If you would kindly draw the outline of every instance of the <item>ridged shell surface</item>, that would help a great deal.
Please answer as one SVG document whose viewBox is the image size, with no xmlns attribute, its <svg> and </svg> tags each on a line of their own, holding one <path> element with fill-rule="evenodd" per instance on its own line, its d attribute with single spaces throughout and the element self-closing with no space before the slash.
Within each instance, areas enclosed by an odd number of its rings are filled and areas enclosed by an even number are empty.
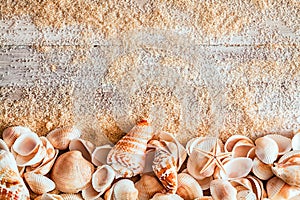
<svg viewBox="0 0 300 200">
<path fill-rule="evenodd" d="M 237 191 L 228 181 L 220 179 L 216 179 L 211 182 L 210 187 L 211 194 L 214 200 L 237 200 L 236 195 L 237 197 Z"/>
<path fill-rule="evenodd" d="M 184 199 L 187 200 L 193 200 L 195 199 L 203 196 L 203 192 L 201 187 L 199 184 L 193 177 L 186 173 L 181 173 L 179 174 L 178 175 L 178 188 L 176 192 L 176 193 Z"/>
<path fill-rule="evenodd" d="M 82 135 L 81 134 L 80 130 L 74 127 L 64 127 L 62 128 L 58 128 L 52 131 L 46 136 L 47 138 L 51 143 L 54 147 L 60 150 L 64 150 L 68 148 L 69 145 L 71 140 L 78 138 Z"/>
<path fill-rule="evenodd" d="M 27 183 L 33 192 L 37 194 L 43 194 L 51 191 L 55 189 L 55 184 L 52 180 L 47 177 L 40 174 L 37 174 L 33 172 L 28 172 L 24 174 L 24 177 Z"/>
<path fill-rule="evenodd" d="M 9 127 L 4 130 L 2 136 L 4 141 L 5 141 L 9 148 L 12 146 L 15 141 L 21 134 L 32 133 L 30 129 L 26 127 L 20 126 L 16 126 L 12 127 Z"/>
<path fill-rule="evenodd" d="M 262 137 L 255 140 L 256 148 L 255 152 L 257 157 L 263 162 L 267 164 L 271 164 L 276 160 L 278 156 L 279 150 L 277 143 L 272 139 L 267 137 Z"/>
<path fill-rule="evenodd" d="M 143 175 L 142 175 L 141 179 L 135 183 L 135 186 L 138 191 L 138 199 L 141 200 L 148 200 L 154 196 L 154 194 L 162 192 L 165 190 L 161 183 L 159 181 L 156 177 L 149 175 L 145 174 Z"/>
</svg>

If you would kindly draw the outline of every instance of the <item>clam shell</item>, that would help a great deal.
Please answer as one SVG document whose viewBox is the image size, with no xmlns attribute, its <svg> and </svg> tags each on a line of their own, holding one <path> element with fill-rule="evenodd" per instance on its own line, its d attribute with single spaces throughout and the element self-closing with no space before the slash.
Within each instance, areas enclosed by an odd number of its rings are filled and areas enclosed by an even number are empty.
<svg viewBox="0 0 300 200">
<path fill-rule="evenodd" d="M 161 184 L 156 177 L 149 175 L 145 174 L 143 175 L 142 175 L 141 179 L 135 183 L 135 187 L 138 191 L 138 199 L 141 200 L 147 200 L 151 198 L 157 193 L 164 192 L 165 189 L 164 188 Z"/>
<path fill-rule="evenodd" d="M 3 139 L 9 148 L 12 146 L 15 141 L 21 134 L 32 133 L 32 132 L 29 128 L 21 126 L 15 126 L 13 127 L 9 127 L 4 130 L 2 136 Z"/>
<path fill-rule="evenodd" d="M 177 188 L 178 181 L 177 180 L 177 169 L 176 162 L 173 156 L 168 152 L 163 149 L 159 148 L 156 149 L 156 150 L 154 159 L 152 167 L 155 174 L 161 182 L 164 187 L 165 187 L 167 191 L 174 194 L 176 192 Z"/>
<path fill-rule="evenodd" d="M 115 176 L 115 172 L 114 171 L 111 167 L 107 165 L 103 165 L 103 166 L 98 167 L 96 171 L 93 173 L 92 178 L 92 185 L 95 190 L 96 191 L 100 193 L 101 196 L 111 185 L 114 180 Z"/>
<path fill-rule="evenodd" d="M 176 193 L 184 199 L 187 200 L 193 200 L 195 199 L 203 196 L 203 192 L 201 187 L 199 184 L 193 177 L 186 173 L 181 173 L 179 174 L 178 175 L 178 188 L 176 192 Z"/>
<path fill-rule="evenodd" d="M 279 150 L 277 143 L 272 139 L 268 137 L 262 137 L 255 140 L 256 148 L 255 152 L 257 157 L 263 162 L 266 164 L 271 164 L 277 159 Z"/>
<path fill-rule="evenodd" d="M 9 152 L 4 150 L 0 150 L 0 199 L 3 200 L 12 200 L 10 199 L 19 200 L 29 200 L 29 192 L 25 185 L 25 184 L 18 171 L 18 169 L 15 161 L 13 155 Z"/>
<path fill-rule="evenodd" d="M 33 172 L 28 172 L 24 174 L 24 176 L 25 180 L 33 192 L 37 194 L 41 194 L 49 192 L 55 189 L 55 184 L 52 180 L 47 177 L 40 174 L 36 174 Z"/>
<path fill-rule="evenodd" d="M 237 191 L 228 181 L 220 179 L 216 179 L 212 181 L 211 180 L 210 188 L 211 194 L 214 200 L 236 200 L 237 192 Z"/>
<path fill-rule="evenodd" d="M 246 178 L 241 178 L 239 179 L 235 179 L 230 181 L 231 185 L 235 188 L 236 188 L 237 192 L 244 190 L 251 190 L 252 192 L 252 185 L 250 181 L 251 180 L 249 180 Z"/>
<path fill-rule="evenodd" d="M 122 138 L 118 141 L 116 145 L 112 148 L 107 157 L 107 163 L 112 166 L 112 167 L 116 172 L 116 178 L 123 177 L 130 177 L 134 176 L 143 172 L 145 164 L 145 158 L 146 154 L 147 142 L 152 138 L 153 134 L 153 129 L 146 120 L 140 122 L 134 127 Z"/>
<path fill-rule="evenodd" d="M 7 145 L 4 141 L 5 140 L 0 139 L 0 150 L 2 150 L 9 151 L 9 147 Z"/>
<path fill-rule="evenodd" d="M 256 150 L 256 147 L 255 146 L 250 149 L 249 150 L 246 156 L 247 157 L 253 160 L 256 156 L 256 152 L 255 154 Z"/>
<path fill-rule="evenodd" d="M 86 140 L 85 140 L 78 138 L 71 140 L 71 141 L 69 145 L 69 150 L 77 150 L 81 152 L 84 158 L 90 162 L 91 162 L 92 158 L 92 152 L 93 152 L 95 148 L 94 144 Z"/>
<path fill-rule="evenodd" d="M 233 158 L 224 164 L 224 167 L 226 174 L 221 170 L 220 173 L 220 177 L 221 175 L 222 179 L 235 179 L 245 177 L 251 172 L 252 166 L 252 161 L 250 158 L 240 157 L 236 157 L 238 158 Z"/>
<path fill-rule="evenodd" d="M 104 199 L 109 200 L 137 200 L 138 198 L 138 191 L 135 187 L 133 181 L 132 181 L 128 179 L 121 179 L 112 186 L 105 194 Z"/>
<path fill-rule="evenodd" d="M 174 194 L 168 194 L 158 193 L 154 195 L 153 198 L 149 199 L 152 200 L 182 200 L 184 199 L 179 196 L 180 195 Z"/>
<path fill-rule="evenodd" d="M 196 137 L 194 138 L 193 138 L 187 142 L 186 147 L 186 151 L 189 156 L 190 156 L 191 152 L 192 154 L 193 149 L 195 146 L 196 145 L 201 142 L 202 139 L 203 141 L 204 137 Z"/>
<path fill-rule="evenodd" d="M 86 188 L 82 190 L 82 196 L 84 200 L 94 200 L 100 197 L 102 195 L 94 189 L 91 183 L 89 183 L 89 184 Z"/>
<path fill-rule="evenodd" d="M 202 197 L 194 199 L 196 200 L 212 200 L 214 199 L 210 196 L 204 196 Z"/>
<path fill-rule="evenodd" d="M 266 180 L 270 179 L 273 175 L 272 168 L 271 170 L 271 166 L 270 164 L 266 164 L 262 162 L 257 158 L 254 158 L 253 163 L 252 171 L 256 177 L 257 175 L 257 177 L 262 180 Z"/>
<path fill-rule="evenodd" d="M 275 166 L 272 167 L 272 170 L 275 175 L 287 183 L 291 185 L 300 187 L 300 164 L 276 164 L 275 162 Z"/>
<path fill-rule="evenodd" d="M 250 142 L 247 140 L 241 140 L 236 143 L 235 144 L 232 150 L 232 157 L 247 157 L 247 155 L 249 152 L 254 146 L 254 145 L 252 141 Z"/>
<path fill-rule="evenodd" d="M 243 191 L 239 191 L 237 194 L 237 200 L 256 200 L 256 195 L 250 190 L 241 190 Z"/>
<path fill-rule="evenodd" d="M 56 183 L 57 189 L 63 192 L 68 193 L 76 193 L 87 187 L 91 180 L 94 170 L 94 166 L 89 162 L 83 158 L 81 152 L 77 151 L 69 151 L 59 156 L 53 166 L 51 174 L 51 179 Z"/>
<path fill-rule="evenodd" d="M 12 150 L 16 153 L 21 156 L 28 156 L 32 154 L 33 153 L 37 152 L 38 149 L 41 144 L 42 146 L 42 142 L 36 133 L 29 133 L 27 134 L 23 134 L 21 135 L 17 138 L 12 146 Z"/>
<path fill-rule="evenodd" d="M 293 150 L 300 150 L 300 130 L 293 136 L 292 141 L 292 146 Z"/>
<path fill-rule="evenodd" d="M 92 163 L 96 166 L 100 166 L 106 164 L 107 164 L 107 156 L 110 151 L 112 148 L 112 146 L 108 145 L 102 145 L 104 146 L 100 146 L 96 147 L 92 153 L 91 157 L 92 161 Z"/>
<path fill-rule="evenodd" d="M 292 146 L 292 141 L 291 139 L 281 135 L 277 134 L 269 134 L 271 135 L 267 135 L 264 137 L 268 137 L 272 139 L 277 143 L 279 152 L 278 151 L 278 155 L 282 155 L 291 150 Z"/>
<path fill-rule="evenodd" d="M 78 194 L 61 194 L 60 196 L 65 200 L 83 200 L 82 196 L 81 195 L 77 193 Z"/>
<path fill-rule="evenodd" d="M 234 148 L 238 142 L 243 141 L 243 145 L 248 144 L 248 146 L 254 146 L 253 142 L 252 141 L 252 140 L 245 136 L 241 135 L 234 135 L 230 137 L 229 137 L 226 142 L 225 141 L 224 148 L 225 152 L 232 152 Z"/>
<path fill-rule="evenodd" d="M 203 190 L 205 190 L 209 189 L 210 185 L 210 183 L 213 179 L 213 176 L 209 176 L 211 177 L 207 177 L 201 180 L 200 179 L 198 180 L 197 181 Z"/>
<path fill-rule="evenodd" d="M 267 193 L 269 198 L 273 199 L 273 197 L 275 197 L 283 187 L 285 184 L 285 182 L 280 179 L 276 177 L 271 178 L 273 179 L 268 180 L 266 187 Z"/>
<path fill-rule="evenodd" d="M 296 158 L 300 158 L 300 150 L 294 150 L 289 152 L 288 152 L 283 155 L 282 156 L 278 161 L 278 163 L 283 164 L 295 159 Z"/>
<path fill-rule="evenodd" d="M 34 199 L 35 200 L 65 200 L 62 196 L 57 194 L 52 194 L 47 193 L 43 194 Z"/>
<path fill-rule="evenodd" d="M 253 176 L 249 175 L 248 174 L 247 179 L 251 182 L 252 188 L 252 190 L 255 194 L 257 198 L 257 199 L 261 199 L 265 197 L 266 197 L 266 192 L 264 188 L 263 184 L 261 180 Z"/>
<path fill-rule="evenodd" d="M 71 141 L 71 140 L 79 138 L 81 135 L 81 134 L 80 130 L 74 127 L 64 127 L 62 128 L 58 128 L 52 131 L 46 136 L 47 138 L 51 143 L 54 147 L 60 150 L 64 150 L 67 149 Z"/>
</svg>

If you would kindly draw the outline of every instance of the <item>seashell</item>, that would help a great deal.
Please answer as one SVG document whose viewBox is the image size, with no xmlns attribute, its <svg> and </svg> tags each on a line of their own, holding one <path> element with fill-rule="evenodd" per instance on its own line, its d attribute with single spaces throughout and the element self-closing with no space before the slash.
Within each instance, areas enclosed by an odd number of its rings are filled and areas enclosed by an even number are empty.
<svg viewBox="0 0 300 200">
<path fill-rule="evenodd" d="M 153 129 L 147 121 L 143 120 L 130 130 L 122 139 L 118 141 L 116 145 L 112 148 L 107 157 L 107 163 L 112 166 L 112 167 L 116 172 L 116 178 L 123 177 L 130 177 L 134 176 L 143 172 L 145 164 L 145 158 L 146 154 L 145 154 L 147 146 L 147 142 L 150 140 L 153 135 Z"/>
<path fill-rule="evenodd" d="M 165 194 L 161 193 L 157 193 L 149 200 L 182 200 L 184 199 L 179 196 L 180 195 L 174 194 L 167 194 L 169 193 Z"/>
<path fill-rule="evenodd" d="M 81 152 L 84 158 L 90 162 L 91 162 L 92 158 L 92 152 L 93 152 L 95 148 L 94 144 L 86 140 L 85 140 L 78 138 L 71 140 L 71 141 L 69 145 L 69 150 L 77 150 Z"/>
<path fill-rule="evenodd" d="M 177 169 L 176 162 L 173 156 L 168 152 L 161 148 L 157 148 L 155 154 L 152 167 L 155 174 L 169 193 L 176 193 L 178 181 L 177 180 Z"/>
<path fill-rule="evenodd" d="M 273 167 L 272 168 L 273 173 L 278 177 L 287 183 L 291 185 L 300 187 L 300 163 L 292 164 L 283 164 L 275 163 Z"/>
<path fill-rule="evenodd" d="M 117 182 L 105 193 L 104 198 L 104 199 L 109 200 L 137 200 L 138 198 L 138 191 L 135 187 L 133 181 L 132 181 L 128 179 L 122 179 Z"/>
<path fill-rule="evenodd" d="M 186 147 L 186 151 L 189 156 L 190 156 L 190 155 L 192 152 L 194 147 L 199 143 L 201 143 L 202 140 L 204 140 L 204 137 L 196 137 L 194 138 L 193 138 L 187 142 Z"/>
<path fill-rule="evenodd" d="M 299 161 L 295 161 L 299 158 L 300 158 L 300 150 L 294 150 L 289 152 L 288 152 L 281 156 L 281 157 L 278 161 L 278 163 L 283 163 L 292 162 L 294 163 Z"/>
<path fill-rule="evenodd" d="M 0 150 L 9 151 L 9 147 L 7 145 L 4 141 L 5 140 L 0 139 Z"/>
<path fill-rule="evenodd" d="M 245 190 L 251 190 L 252 192 L 252 185 L 250 181 L 246 178 L 240 178 L 238 179 L 230 180 L 231 185 L 237 190 L 237 192 Z"/>
<path fill-rule="evenodd" d="M 25 185 L 25 184 L 18 171 L 17 165 L 12 154 L 9 152 L 4 150 L 0 150 L 0 199 L 3 200 L 12 200 L 10 199 L 19 200 L 29 200 L 29 192 Z"/>
<path fill-rule="evenodd" d="M 21 126 L 16 126 L 12 127 L 9 127 L 4 130 L 2 136 L 3 139 L 9 148 L 11 148 L 11 147 L 15 141 L 21 134 L 32 133 L 32 132 L 29 128 Z"/>
<path fill-rule="evenodd" d="M 292 146 L 293 150 L 300 150 L 300 130 L 298 130 L 298 132 L 293 136 L 292 141 Z"/>
<path fill-rule="evenodd" d="M 271 170 L 271 166 L 270 164 L 266 164 L 262 162 L 257 158 L 254 158 L 253 163 L 252 171 L 256 177 L 257 177 L 262 180 L 266 180 L 270 179 L 273 175 L 272 168 Z"/>
<path fill-rule="evenodd" d="M 212 200 L 214 199 L 210 196 L 204 196 L 202 197 L 194 199 L 196 200 Z"/>
<path fill-rule="evenodd" d="M 237 191 L 228 181 L 220 179 L 216 179 L 212 181 L 211 180 L 210 188 L 211 194 L 214 200 L 236 200 L 237 192 Z"/>
<path fill-rule="evenodd" d="M 82 196 L 81 195 L 77 193 L 78 194 L 61 194 L 60 196 L 65 200 L 83 200 Z"/>
<path fill-rule="evenodd" d="M 278 151 L 278 155 L 282 155 L 291 150 L 292 146 L 292 141 L 291 139 L 281 135 L 277 134 L 272 134 L 264 136 L 272 139 L 277 143 L 279 152 Z"/>
<path fill-rule="evenodd" d="M 193 177 L 186 173 L 181 173 L 179 174 L 178 175 L 178 188 L 176 192 L 176 193 L 184 199 L 187 200 L 193 200 L 195 199 L 203 196 L 203 192 L 201 187 L 199 184 Z"/>
<path fill-rule="evenodd" d="M 155 156 L 155 149 L 148 149 L 146 152 L 145 162 L 144 171 L 143 169 L 143 174 L 151 172 L 153 172 L 152 164 Z"/>
<path fill-rule="evenodd" d="M 111 185 L 114 180 L 115 176 L 115 172 L 114 171 L 111 167 L 107 165 L 103 165 L 103 166 L 98 167 L 96 171 L 93 173 L 92 178 L 92 185 L 95 190 L 96 191 L 100 193 L 101 196 Z"/>
<path fill-rule="evenodd" d="M 28 172 L 24 174 L 24 178 L 27 183 L 33 192 L 37 194 L 43 194 L 51 191 L 55 189 L 55 184 L 52 180 L 47 177 L 40 174 L 36 174 L 33 172 Z"/>
<path fill-rule="evenodd" d="M 268 181 L 266 185 L 266 189 L 267 191 L 268 197 L 272 199 L 272 198 L 276 196 L 283 187 L 285 184 L 285 182 L 280 179 L 276 177 L 274 177 L 269 180 Z"/>
<path fill-rule="evenodd" d="M 68 148 L 69 145 L 71 140 L 79 138 L 81 135 L 81 134 L 80 130 L 74 127 L 64 127 L 62 128 L 58 128 L 52 131 L 46 136 L 47 138 L 51 143 L 54 147 L 60 150 L 64 150 Z"/>
<path fill-rule="evenodd" d="M 94 200 L 100 197 L 102 195 L 94 189 L 91 183 L 90 182 L 86 188 L 82 190 L 82 195 L 83 199 L 88 200 Z"/>
<path fill-rule="evenodd" d="M 157 193 L 164 192 L 165 190 L 163 186 L 161 184 L 157 179 L 156 177 L 149 175 L 146 174 L 142 175 L 140 180 L 135 183 L 135 187 L 138 191 L 138 199 L 141 200 L 147 200 L 151 198 Z"/>
<path fill-rule="evenodd" d="M 45 193 L 41 195 L 34 199 L 35 200 L 65 200 L 61 195 L 55 194 L 54 194 Z"/>
<path fill-rule="evenodd" d="M 69 151 L 59 156 L 53 166 L 51 174 L 51 179 L 56 183 L 57 189 L 63 192 L 68 193 L 76 193 L 87 187 L 91 180 L 94 169 L 94 166 L 89 162 L 83 158 L 81 152 L 77 151 Z"/>
<path fill-rule="evenodd" d="M 265 197 L 266 197 L 266 192 L 263 185 L 262 181 L 255 177 L 250 175 L 249 174 L 246 178 L 249 180 L 252 186 L 252 190 L 255 194 L 257 198 L 257 199 L 261 199 Z"/>
<path fill-rule="evenodd" d="M 224 173 L 221 169 L 220 174 L 221 178 L 224 179 L 230 179 L 228 180 L 235 179 L 245 177 L 249 174 L 252 168 L 252 161 L 250 158 L 240 157 L 236 157 L 238 158 L 233 158 L 227 162 L 223 165 L 224 168 L 226 173 Z"/>
<path fill-rule="evenodd" d="M 107 164 L 107 156 L 110 151 L 112 148 L 112 146 L 108 145 L 102 145 L 104 146 L 100 146 L 96 147 L 92 153 L 91 158 L 92 159 L 92 163 L 97 166 L 101 166 L 102 165 Z"/>
<path fill-rule="evenodd" d="M 42 142 L 36 133 L 29 133 L 27 134 L 23 134 L 21 135 L 17 138 L 12 146 L 12 150 L 17 154 L 21 156 L 28 156 L 36 152 L 37 152 L 38 149 L 41 144 L 42 146 Z"/>
<path fill-rule="evenodd" d="M 201 180 L 199 179 L 197 179 L 198 184 L 200 185 L 203 190 L 205 190 L 209 189 L 210 185 L 210 183 L 213 179 L 213 176 L 209 176 L 211 177 L 207 177 Z"/>
<path fill-rule="evenodd" d="M 247 157 L 253 160 L 256 156 L 256 152 L 255 154 L 256 150 L 256 147 L 255 146 L 251 148 L 248 152 L 246 156 Z"/>
<path fill-rule="evenodd" d="M 234 136 L 229 137 L 226 142 L 225 141 L 224 148 L 225 152 L 232 152 L 237 143 L 238 143 L 238 146 L 243 145 L 241 144 L 249 146 L 254 146 L 253 142 L 252 141 L 252 140 L 245 136 L 241 135 L 232 135 Z"/>
<path fill-rule="evenodd" d="M 278 147 L 277 143 L 272 139 L 268 137 L 262 137 L 255 140 L 256 148 L 255 152 L 257 157 L 263 162 L 266 164 L 271 164 L 277 159 L 279 150 Z"/>
<path fill-rule="evenodd" d="M 268 197 L 272 199 L 273 200 L 279 200 L 290 199 L 298 195 L 300 195 L 300 187 L 292 186 L 286 183 L 277 177 L 274 177 L 267 182 L 267 187 Z"/>
<path fill-rule="evenodd" d="M 250 190 L 241 190 L 243 191 L 239 191 L 237 194 L 237 200 L 256 200 L 256 195 Z"/>
</svg>

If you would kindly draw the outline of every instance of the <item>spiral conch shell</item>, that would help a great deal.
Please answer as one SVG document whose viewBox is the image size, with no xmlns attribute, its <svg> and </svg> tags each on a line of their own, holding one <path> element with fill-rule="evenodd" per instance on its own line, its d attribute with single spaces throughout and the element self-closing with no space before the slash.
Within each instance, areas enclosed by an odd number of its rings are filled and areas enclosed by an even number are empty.
<svg viewBox="0 0 300 200">
<path fill-rule="evenodd" d="M 123 177 L 130 177 L 134 176 L 143 172 L 145 166 L 145 162 L 147 143 L 153 135 L 153 129 L 146 120 L 143 120 L 134 127 L 120 140 L 117 143 L 110 151 L 107 157 L 107 162 L 116 172 L 116 178 Z"/>
<path fill-rule="evenodd" d="M 0 199 L 3 200 L 12 200 L 10 199 L 19 200 L 29 200 L 29 192 L 25 185 L 25 184 L 19 174 L 16 163 L 13 156 L 10 152 L 4 150 L 0 150 Z"/>
</svg>

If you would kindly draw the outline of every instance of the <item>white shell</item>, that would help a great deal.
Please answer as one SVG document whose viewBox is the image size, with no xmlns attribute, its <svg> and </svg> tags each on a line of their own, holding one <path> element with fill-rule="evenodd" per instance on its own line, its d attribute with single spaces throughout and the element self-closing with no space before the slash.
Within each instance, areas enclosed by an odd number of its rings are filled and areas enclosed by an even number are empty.
<svg viewBox="0 0 300 200">
<path fill-rule="evenodd" d="M 252 140 L 245 136 L 241 135 L 234 135 L 230 137 L 229 137 L 226 142 L 225 141 L 224 148 L 225 152 L 232 152 L 234 148 L 239 141 L 243 141 L 244 146 L 246 144 L 250 145 L 248 146 L 252 146 L 254 145 L 252 141 Z"/>
<path fill-rule="evenodd" d="M 184 199 L 187 200 L 192 200 L 203 196 L 203 192 L 201 187 L 199 184 L 193 177 L 186 173 L 182 173 L 178 174 L 178 188 L 176 192 L 176 193 Z"/>
<path fill-rule="evenodd" d="M 107 156 L 110 151 L 112 148 L 112 146 L 108 145 L 102 145 L 104 146 L 100 146 L 96 147 L 92 153 L 91 157 L 92 161 L 92 163 L 96 166 L 100 166 L 106 164 L 107 164 Z"/>
<path fill-rule="evenodd" d="M 293 150 L 300 150 L 300 130 L 293 136 L 292 141 L 292 146 Z"/>
<path fill-rule="evenodd" d="M 168 194 L 158 193 L 154 195 L 153 198 L 149 199 L 152 200 L 182 200 L 184 199 L 179 196 L 180 195 L 174 194 Z"/>
<path fill-rule="evenodd" d="M 270 164 L 266 164 L 261 161 L 257 158 L 254 158 L 253 163 L 252 171 L 256 177 L 257 176 L 259 179 L 263 180 L 267 180 L 269 179 L 274 175 L 272 171 L 271 166 Z"/>
<path fill-rule="evenodd" d="M 277 159 L 279 150 L 278 147 L 277 143 L 272 139 L 268 137 L 262 137 L 255 140 L 256 148 L 255 152 L 257 157 L 263 162 L 266 164 L 271 164 Z"/>
<path fill-rule="evenodd" d="M 133 181 L 132 181 L 128 179 L 122 179 L 117 182 L 105 193 L 104 198 L 104 199 L 109 200 L 137 200 L 138 198 L 138 191 L 135 187 Z"/>
<path fill-rule="evenodd" d="M 54 147 L 60 150 L 64 150 L 67 149 L 71 141 L 72 140 L 80 137 L 81 135 L 81 131 L 78 129 L 74 127 L 62 127 L 64 128 L 59 128 L 55 129 L 49 133 L 48 132 L 47 138 L 51 143 Z"/>
<path fill-rule="evenodd" d="M 0 139 L 0 150 L 2 150 L 9 151 L 9 147 L 7 145 L 4 141 L 5 140 Z"/>
<path fill-rule="evenodd" d="M 2 135 L 3 139 L 8 146 L 10 148 L 18 137 L 22 134 L 31 133 L 33 132 L 29 129 L 29 128 L 21 126 L 16 126 L 12 127 L 9 127 L 4 130 Z"/>
<path fill-rule="evenodd" d="M 63 194 L 59 195 L 64 199 L 62 200 L 83 200 L 82 196 L 81 195 L 77 193 L 78 194 Z"/>
<path fill-rule="evenodd" d="M 236 157 L 238 158 L 233 158 L 224 164 L 224 167 L 226 174 L 221 170 L 220 173 L 220 177 L 221 175 L 222 179 L 235 179 L 245 177 L 251 172 L 252 166 L 252 161 L 250 158 L 240 157 Z"/>
<path fill-rule="evenodd" d="M 291 139 L 281 135 L 277 134 L 269 134 L 271 135 L 267 135 L 264 137 L 268 137 L 272 139 L 277 143 L 279 152 L 277 153 L 280 155 L 282 155 L 291 150 L 292 146 L 292 141 Z"/>
<path fill-rule="evenodd" d="M 236 195 L 237 197 L 237 191 L 228 181 L 220 179 L 216 179 L 212 181 L 211 180 L 210 188 L 211 194 L 214 200 L 237 200 Z"/>
<path fill-rule="evenodd" d="M 41 194 L 49 192 L 55 189 L 55 184 L 52 180 L 47 177 L 40 174 L 36 174 L 33 172 L 28 172 L 24 174 L 24 177 L 27 183 L 33 192 L 37 194 Z"/>
<path fill-rule="evenodd" d="M 28 156 L 36 152 L 40 145 L 42 145 L 42 141 L 40 139 L 37 134 L 33 133 L 28 133 L 30 134 L 23 134 L 21 135 L 17 138 L 12 146 L 12 150 L 16 153 L 21 156 Z"/>
<path fill-rule="evenodd" d="M 243 191 L 239 191 L 237 194 L 237 200 L 256 200 L 256 196 L 254 192 L 253 194 L 253 191 L 249 190 L 241 190 Z"/>
<path fill-rule="evenodd" d="M 92 178 L 92 185 L 95 190 L 96 191 L 100 193 L 101 196 L 111 185 L 114 180 L 115 176 L 115 172 L 114 171 L 110 166 L 106 165 L 101 165 L 103 166 L 98 167 L 96 171 L 93 173 Z"/>
<path fill-rule="evenodd" d="M 94 144 L 89 141 L 78 138 L 71 140 L 69 146 L 69 150 L 76 150 L 80 151 L 85 159 L 91 162 L 92 158 L 92 152 L 93 152 L 95 148 Z"/>
</svg>

